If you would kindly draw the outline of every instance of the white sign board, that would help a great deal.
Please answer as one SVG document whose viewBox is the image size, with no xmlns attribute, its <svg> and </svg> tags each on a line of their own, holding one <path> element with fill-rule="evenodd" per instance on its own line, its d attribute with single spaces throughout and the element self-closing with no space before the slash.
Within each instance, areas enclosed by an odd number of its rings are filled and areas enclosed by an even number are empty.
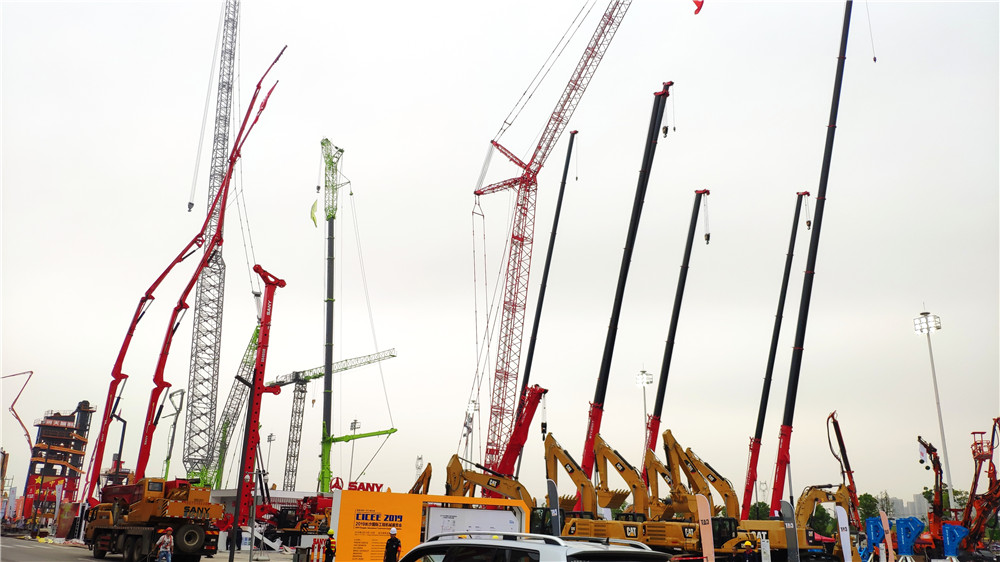
<svg viewBox="0 0 1000 562">
<path fill-rule="evenodd" d="M 428 507 L 427 513 L 425 537 L 429 538 L 437 534 L 455 532 L 476 532 L 501 534 L 507 532 L 515 533 L 522 532 L 524 527 L 519 514 L 511 511 L 496 509 L 468 509 L 437 507 Z"/>
</svg>

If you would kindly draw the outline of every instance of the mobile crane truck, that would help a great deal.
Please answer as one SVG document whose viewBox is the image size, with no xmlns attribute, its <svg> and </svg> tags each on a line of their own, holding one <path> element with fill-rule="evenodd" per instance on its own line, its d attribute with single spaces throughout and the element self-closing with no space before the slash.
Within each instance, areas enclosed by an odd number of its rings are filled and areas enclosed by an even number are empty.
<svg viewBox="0 0 1000 562">
<path fill-rule="evenodd" d="M 194 486 L 187 480 L 167 480 L 160 478 L 145 478 L 136 483 L 107 486 L 102 490 L 101 502 L 88 511 L 84 542 L 93 552 L 93 558 L 102 559 L 108 554 L 123 554 L 123 562 L 139 562 L 149 557 L 159 536 L 168 527 L 173 529 L 175 548 L 174 561 L 179 562 L 198 562 L 202 556 L 212 556 L 217 552 L 219 529 L 213 523 L 224 516 L 224 505 L 210 502 L 210 489 Z"/>
</svg>

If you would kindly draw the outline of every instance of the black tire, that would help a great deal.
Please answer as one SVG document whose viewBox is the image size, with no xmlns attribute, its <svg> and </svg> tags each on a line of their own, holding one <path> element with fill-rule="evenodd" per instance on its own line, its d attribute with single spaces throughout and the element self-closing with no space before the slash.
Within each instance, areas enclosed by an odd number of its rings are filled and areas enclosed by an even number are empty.
<svg viewBox="0 0 1000 562">
<path fill-rule="evenodd" d="M 180 527 L 174 534 L 174 540 L 176 552 L 183 554 L 198 554 L 204 546 L 205 540 L 205 531 L 203 527 L 191 524 L 187 524 Z"/>
<path fill-rule="evenodd" d="M 136 554 L 137 546 L 137 538 L 130 536 L 125 538 L 123 553 L 123 562 L 136 562 L 137 558 Z"/>
<path fill-rule="evenodd" d="M 96 559 L 103 559 L 107 556 L 107 551 L 102 549 L 95 545 L 93 552 L 93 557 Z"/>
</svg>

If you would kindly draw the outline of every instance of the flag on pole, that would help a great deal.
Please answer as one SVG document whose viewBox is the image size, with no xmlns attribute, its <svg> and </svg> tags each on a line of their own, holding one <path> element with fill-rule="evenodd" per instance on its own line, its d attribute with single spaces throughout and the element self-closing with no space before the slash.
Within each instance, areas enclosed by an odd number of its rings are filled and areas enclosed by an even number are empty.
<svg viewBox="0 0 1000 562">
<path fill-rule="evenodd" d="M 310 216 L 314 225 L 314 226 L 318 227 L 318 225 L 316 215 L 318 204 L 318 200 L 315 200 L 311 208 Z"/>
<path fill-rule="evenodd" d="M 694 14 L 698 14 L 702 8 L 705 0 L 693 0 L 694 3 L 696 7 Z"/>
</svg>

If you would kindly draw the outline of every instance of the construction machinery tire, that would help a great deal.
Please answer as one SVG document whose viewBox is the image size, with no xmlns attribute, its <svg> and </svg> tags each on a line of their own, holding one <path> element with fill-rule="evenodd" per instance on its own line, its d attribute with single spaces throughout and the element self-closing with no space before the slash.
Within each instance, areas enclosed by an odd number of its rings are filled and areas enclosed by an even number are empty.
<svg viewBox="0 0 1000 562">
<path fill-rule="evenodd" d="M 183 554 L 198 554 L 204 546 L 205 540 L 205 531 L 203 527 L 191 524 L 185 524 L 175 531 L 174 536 L 174 540 L 176 552 Z"/>
<path fill-rule="evenodd" d="M 128 536 L 125 539 L 123 553 L 123 562 L 136 562 L 137 558 L 137 547 L 138 537 Z"/>
<path fill-rule="evenodd" d="M 101 548 L 95 544 L 93 551 L 93 558 L 98 559 L 103 559 L 107 556 L 107 551 Z"/>
</svg>

